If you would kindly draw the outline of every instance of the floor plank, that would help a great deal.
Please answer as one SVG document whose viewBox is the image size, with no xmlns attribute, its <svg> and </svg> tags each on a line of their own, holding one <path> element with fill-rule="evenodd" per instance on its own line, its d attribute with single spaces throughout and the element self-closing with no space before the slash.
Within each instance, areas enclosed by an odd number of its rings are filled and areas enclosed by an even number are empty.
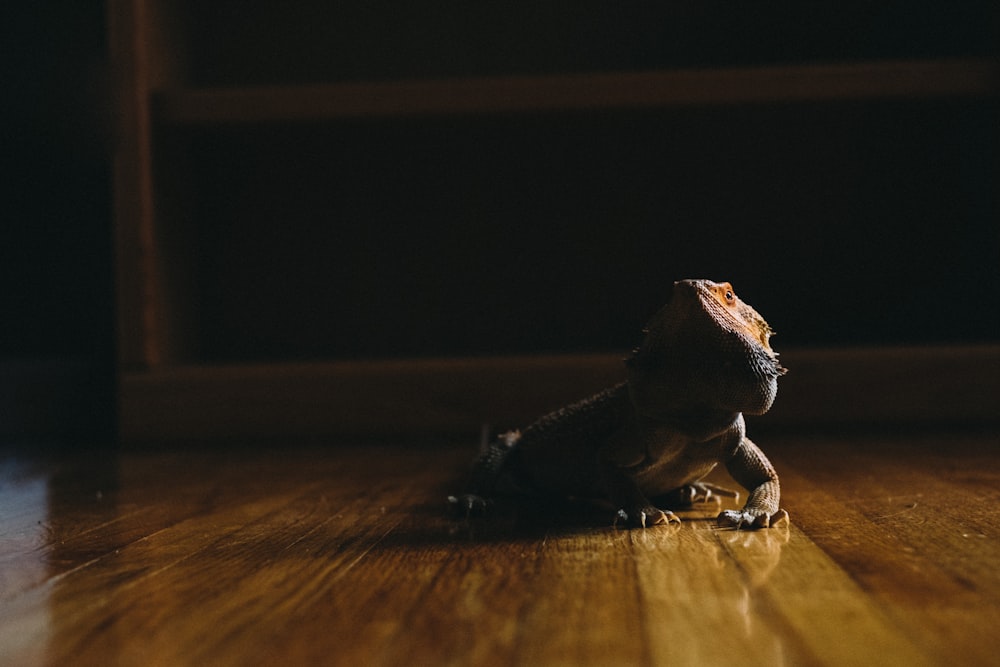
<svg viewBox="0 0 1000 667">
<path fill-rule="evenodd" d="M 641 531 L 613 527 L 606 506 L 569 502 L 544 513 L 531 500 L 503 504 L 488 518 L 469 521 L 448 516 L 444 500 L 469 461 L 469 448 L 407 444 L 322 447 L 285 443 L 253 448 L 189 448 L 36 458 L 10 453 L 0 459 L 0 664 L 236 665 L 241 664 L 621 665 L 722 664 L 987 664 L 995 658 L 993 631 L 1000 621 L 1000 524 L 994 509 L 1000 499 L 1000 440 L 995 434 L 776 436 L 758 439 L 778 467 L 791 524 L 757 533 L 715 529 L 713 506 L 682 513 L 684 524 Z M 733 484 L 719 472 L 714 481 Z"/>
<path fill-rule="evenodd" d="M 953 661 L 957 642 L 971 662 L 987 665 L 996 658 L 993 644 L 970 636 L 972 627 L 984 631 L 1000 622 L 1000 578 L 993 563 L 1000 562 L 1000 537 L 994 509 L 1000 499 L 1000 441 L 987 439 L 934 435 L 878 441 L 876 448 L 869 442 L 812 442 L 800 452 L 783 452 L 787 464 L 782 475 L 783 488 L 798 525 L 910 633 L 911 640 L 940 663 Z"/>
</svg>

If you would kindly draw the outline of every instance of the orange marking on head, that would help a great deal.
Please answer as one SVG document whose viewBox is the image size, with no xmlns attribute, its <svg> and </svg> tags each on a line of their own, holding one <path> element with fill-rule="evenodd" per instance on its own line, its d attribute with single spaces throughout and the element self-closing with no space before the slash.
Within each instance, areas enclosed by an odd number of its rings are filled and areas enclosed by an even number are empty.
<svg viewBox="0 0 1000 667">
<path fill-rule="evenodd" d="M 750 306 L 739 299 L 736 295 L 730 282 L 712 284 L 710 291 L 721 306 L 726 309 L 746 334 L 758 340 L 766 349 L 770 350 L 769 337 L 773 332 L 765 320 Z"/>
</svg>

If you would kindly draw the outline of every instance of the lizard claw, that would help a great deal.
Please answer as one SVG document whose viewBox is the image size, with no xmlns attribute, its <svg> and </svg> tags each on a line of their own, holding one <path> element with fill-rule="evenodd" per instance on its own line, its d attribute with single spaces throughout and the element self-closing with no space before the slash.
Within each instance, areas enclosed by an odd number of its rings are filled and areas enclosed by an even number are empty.
<svg viewBox="0 0 1000 667">
<path fill-rule="evenodd" d="M 644 529 L 653 526 L 658 525 L 681 524 L 680 519 L 673 512 L 662 510 L 652 507 L 645 507 L 647 508 L 638 509 L 630 513 L 623 508 L 618 510 L 613 525 L 617 526 L 620 521 L 627 526 L 640 527 Z"/>
<path fill-rule="evenodd" d="M 453 513 L 458 514 L 464 512 L 465 518 L 485 514 L 490 504 L 490 501 L 480 496 L 473 494 L 464 494 L 457 496 L 449 495 L 447 499 Z"/>
<path fill-rule="evenodd" d="M 732 498 L 734 502 L 739 502 L 740 496 L 739 492 L 706 482 L 695 482 L 678 488 L 657 499 L 664 505 L 676 509 L 687 509 L 703 503 L 709 503 L 720 506 L 723 498 Z"/>
<path fill-rule="evenodd" d="M 701 503 L 712 503 L 717 506 L 722 504 L 722 498 L 732 498 L 734 502 L 739 502 L 739 492 L 705 482 L 695 482 L 675 489 L 658 500 L 669 507 L 678 508 L 688 508 Z"/>
<path fill-rule="evenodd" d="M 692 490 L 691 499 L 693 503 L 702 502 L 713 502 L 717 504 L 721 503 L 721 498 L 732 498 L 734 502 L 738 502 L 740 495 L 738 491 L 704 482 L 697 482 L 691 485 Z"/>
<path fill-rule="evenodd" d="M 754 530 L 776 526 L 784 522 L 789 522 L 788 512 L 782 509 L 770 515 L 766 511 L 742 509 L 742 510 L 727 510 L 720 513 L 717 519 L 718 526 L 725 528 Z"/>
</svg>

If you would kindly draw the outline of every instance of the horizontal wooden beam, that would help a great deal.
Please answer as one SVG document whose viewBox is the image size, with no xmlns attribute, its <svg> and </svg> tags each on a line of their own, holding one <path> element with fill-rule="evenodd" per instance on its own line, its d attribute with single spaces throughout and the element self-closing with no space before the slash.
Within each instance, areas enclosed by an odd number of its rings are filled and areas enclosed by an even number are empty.
<svg viewBox="0 0 1000 667">
<path fill-rule="evenodd" d="M 498 113 L 537 111 L 650 108 L 757 103 L 777 103 L 905 97 L 979 96 L 996 94 L 1000 83 L 1000 65 L 981 58 L 919 61 L 880 61 L 851 63 L 599 73 L 538 76 L 518 76 L 306 85 L 160 90 L 155 96 L 155 112 L 162 123 L 184 125 L 326 120 L 335 118 Z"/>
<path fill-rule="evenodd" d="M 121 436 L 126 440 L 241 437 L 476 434 L 486 424 L 496 429 L 522 425 L 538 415 L 624 379 L 620 354 L 596 355 L 383 361 L 223 366 L 189 366 L 123 374 L 120 389 Z M 1000 346 L 802 350 L 782 353 L 782 362 L 792 370 L 780 383 L 778 399 L 770 414 L 755 420 L 764 425 L 808 430 L 833 426 L 866 427 L 881 424 L 978 424 L 1000 422 Z"/>
</svg>

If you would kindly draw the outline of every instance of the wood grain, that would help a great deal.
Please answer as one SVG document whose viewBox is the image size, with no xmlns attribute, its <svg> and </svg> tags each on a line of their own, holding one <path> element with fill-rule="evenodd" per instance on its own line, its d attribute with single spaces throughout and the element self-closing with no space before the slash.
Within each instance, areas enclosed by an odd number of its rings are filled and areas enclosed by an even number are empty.
<svg viewBox="0 0 1000 667">
<path fill-rule="evenodd" d="M 993 511 L 1000 499 L 1000 438 L 995 434 L 941 433 L 917 436 L 786 436 L 761 442 L 778 466 L 792 525 L 757 533 L 722 531 L 713 527 L 714 506 L 685 512 L 683 525 L 639 531 L 614 528 L 604 505 L 575 502 L 542 510 L 536 501 L 507 501 L 485 520 L 449 518 L 443 500 L 465 468 L 472 448 L 383 445 L 325 447 L 287 442 L 259 446 L 170 449 L 43 458 L 10 454 L 0 460 L 0 663 L 15 665 L 345 664 L 620 665 L 697 664 L 987 664 L 994 658 L 993 630 L 1000 621 L 1000 527 Z"/>
</svg>

